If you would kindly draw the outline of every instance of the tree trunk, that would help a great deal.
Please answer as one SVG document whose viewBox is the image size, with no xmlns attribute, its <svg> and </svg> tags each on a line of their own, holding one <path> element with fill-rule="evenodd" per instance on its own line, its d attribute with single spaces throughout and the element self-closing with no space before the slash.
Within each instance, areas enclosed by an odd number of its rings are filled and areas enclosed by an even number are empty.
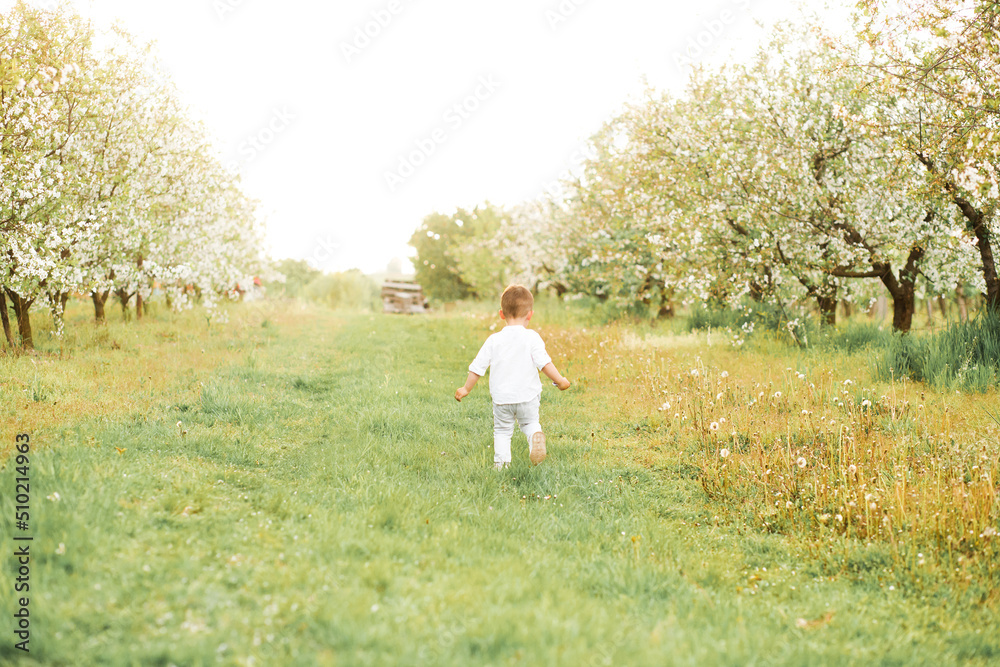
<svg viewBox="0 0 1000 667">
<path fill-rule="evenodd" d="M 6 295 L 4 292 L 3 288 L 0 288 L 0 320 L 2 320 L 2 324 L 5 337 L 11 350 L 17 349 L 14 342 L 10 325 Z"/>
<path fill-rule="evenodd" d="M 95 324 L 106 324 L 105 305 L 110 293 L 110 289 L 101 293 L 95 290 L 91 291 L 91 295 L 95 311 Z"/>
<path fill-rule="evenodd" d="M 852 306 L 850 302 L 846 300 L 842 300 L 841 303 L 843 307 L 844 315 L 845 319 L 851 317 L 853 312 Z"/>
<path fill-rule="evenodd" d="M 838 301 L 835 296 L 816 296 L 817 302 L 821 316 L 821 320 L 824 325 L 832 326 L 836 326 L 836 312 Z"/>
<path fill-rule="evenodd" d="M 1000 282 L 998 278 L 995 259 L 993 252 L 991 234 L 984 213 L 959 194 L 956 184 L 947 178 L 944 182 L 944 188 L 967 221 L 967 225 L 977 239 L 977 247 L 980 253 L 983 276 L 986 287 L 985 299 L 987 308 L 991 310 L 1000 308 Z M 939 171 L 934 161 L 919 153 L 918 158 L 932 174 L 938 175 Z"/>
<path fill-rule="evenodd" d="M 959 312 L 959 322 L 968 322 L 968 310 L 966 300 L 964 296 L 962 286 L 958 286 L 955 291 Z"/>
<path fill-rule="evenodd" d="M 955 202 L 967 220 L 972 231 L 976 237 L 982 264 L 982 270 L 986 288 L 985 296 L 987 309 L 993 311 L 1000 309 L 1000 282 L 998 278 L 995 260 L 992 247 L 990 232 L 985 215 L 961 197 L 953 196 Z"/>
<path fill-rule="evenodd" d="M 135 292 L 136 301 L 135 308 L 137 321 L 141 320 L 143 316 L 143 299 L 141 294 L 142 286 L 142 280 L 143 256 L 140 254 L 137 258 L 136 262 L 139 276 L 140 276 Z"/>
<path fill-rule="evenodd" d="M 922 259 L 925 251 L 922 247 L 912 247 L 905 266 L 900 270 L 898 280 L 893 273 L 889 265 L 885 264 L 873 268 L 884 269 L 880 278 L 892 297 L 893 301 L 893 329 L 905 334 L 910 331 L 915 308 L 915 282 L 919 274 L 917 266 Z"/>
<path fill-rule="evenodd" d="M 64 331 L 64 321 L 65 307 L 69 297 L 69 292 L 62 292 L 54 293 L 48 292 L 49 304 L 56 336 L 61 337 Z"/>
<path fill-rule="evenodd" d="M 115 293 L 120 303 L 123 319 L 127 321 L 131 319 L 131 313 L 128 306 L 130 300 L 133 294 L 128 292 L 123 288 L 119 288 Z"/>
<path fill-rule="evenodd" d="M 22 349 L 27 350 L 33 350 L 33 335 L 30 320 L 30 308 L 35 299 L 25 299 L 15 292 L 6 287 L 7 294 L 12 300 L 17 320 Z"/>
<path fill-rule="evenodd" d="M 934 317 L 933 304 L 933 299 L 929 297 L 926 301 L 927 319 L 928 326 L 932 326 Z"/>
</svg>

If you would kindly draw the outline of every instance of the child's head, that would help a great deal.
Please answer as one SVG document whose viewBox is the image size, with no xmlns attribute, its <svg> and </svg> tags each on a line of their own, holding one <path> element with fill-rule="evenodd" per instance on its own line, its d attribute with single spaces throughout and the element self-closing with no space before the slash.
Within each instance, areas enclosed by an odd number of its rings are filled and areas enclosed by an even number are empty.
<svg viewBox="0 0 1000 667">
<path fill-rule="evenodd" d="M 501 310 L 505 320 L 525 318 L 533 309 L 533 297 L 530 291 L 522 285 L 514 284 L 507 287 L 504 291 L 501 298 Z"/>
</svg>

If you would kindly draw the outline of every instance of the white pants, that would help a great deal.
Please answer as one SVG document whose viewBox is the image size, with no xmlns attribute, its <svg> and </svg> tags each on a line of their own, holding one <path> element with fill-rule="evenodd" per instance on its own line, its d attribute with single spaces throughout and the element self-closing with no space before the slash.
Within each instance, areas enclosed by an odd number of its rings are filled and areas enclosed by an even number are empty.
<svg viewBox="0 0 1000 667">
<path fill-rule="evenodd" d="M 542 430 L 539 421 L 539 413 L 540 395 L 530 401 L 513 404 L 493 404 L 494 422 L 494 433 L 495 463 L 511 463 L 511 441 L 516 423 L 528 439 L 529 446 L 533 435 Z"/>
</svg>

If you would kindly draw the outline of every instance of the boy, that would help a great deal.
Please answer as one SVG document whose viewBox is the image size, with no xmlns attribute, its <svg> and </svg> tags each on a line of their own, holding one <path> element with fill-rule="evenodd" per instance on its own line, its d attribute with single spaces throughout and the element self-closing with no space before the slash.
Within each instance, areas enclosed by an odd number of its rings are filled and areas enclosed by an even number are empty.
<svg viewBox="0 0 1000 667">
<path fill-rule="evenodd" d="M 540 369 L 560 390 L 567 390 L 571 383 L 559 373 L 546 352 L 544 343 L 537 332 L 524 328 L 533 315 L 533 297 L 529 290 L 520 285 L 509 285 L 502 294 L 499 315 L 506 323 L 503 329 L 489 337 L 469 367 L 469 374 L 465 385 L 456 390 L 455 397 L 459 402 L 470 393 L 481 376 L 490 368 L 490 393 L 493 401 L 495 462 L 496 469 L 507 467 L 511 461 L 511 442 L 515 421 L 526 436 L 530 446 L 529 459 L 534 464 L 539 464 L 546 456 L 545 437 L 539 423 L 539 406 L 542 387 L 538 374 Z"/>
</svg>

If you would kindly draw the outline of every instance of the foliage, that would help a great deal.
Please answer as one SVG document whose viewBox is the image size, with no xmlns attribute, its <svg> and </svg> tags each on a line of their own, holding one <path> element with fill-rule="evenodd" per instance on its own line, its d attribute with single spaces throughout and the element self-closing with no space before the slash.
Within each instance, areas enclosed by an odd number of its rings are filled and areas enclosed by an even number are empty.
<svg viewBox="0 0 1000 667">
<path fill-rule="evenodd" d="M 283 296 L 293 298 L 302 296 L 305 287 L 321 276 L 323 272 L 314 268 L 306 260 L 282 259 L 275 264 L 275 271 L 284 279 L 269 288 Z"/>
<path fill-rule="evenodd" d="M 308 299 L 335 309 L 362 310 L 369 311 L 378 309 L 381 303 L 379 286 L 370 278 L 357 270 L 350 270 L 345 272 L 330 274 L 322 274 L 312 280 L 302 291 L 302 295 Z"/>
<path fill-rule="evenodd" d="M 435 213 L 425 217 L 422 223 L 411 237 L 410 244 L 416 251 L 416 256 L 413 260 L 416 281 L 421 285 L 427 297 L 443 301 L 454 301 L 476 295 L 472 286 L 463 280 L 455 256 L 458 248 L 465 239 L 467 232 L 463 227 L 464 221 L 460 214 L 450 215 Z"/>
</svg>

